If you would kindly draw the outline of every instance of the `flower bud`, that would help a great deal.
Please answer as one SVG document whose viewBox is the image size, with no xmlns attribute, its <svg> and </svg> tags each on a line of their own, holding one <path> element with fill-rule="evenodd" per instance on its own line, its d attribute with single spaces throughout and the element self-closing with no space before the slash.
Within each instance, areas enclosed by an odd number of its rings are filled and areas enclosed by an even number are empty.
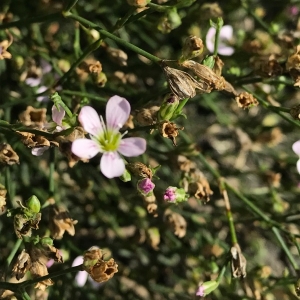
<svg viewBox="0 0 300 300">
<path fill-rule="evenodd" d="M 149 178 L 146 178 L 139 180 L 137 184 L 137 188 L 140 193 L 145 196 L 152 192 L 155 187 L 155 184 Z"/>
<path fill-rule="evenodd" d="M 218 287 L 219 283 L 216 281 L 207 281 L 203 283 L 198 287 L 197 293 L 196 291 L 196 296 L 198 296 L 203 297 L 207 295 L 213 291 Z"/>
<path fill-rule="evenodd" d="M 39 213 L 41 207 L 39 199 L 34 195 L 32 195 L 26 202 L 26 206 L 31 212 L 35 213 Z"/>
<path fill-rule="evenodd" d="M 173 116 L 179 104 L 179 100 L 178 97 L 173 94 L 167 94 L 164 98 L 163 102 L 158 113 L 158 117 L 159 121 L 170 120 Z"/>
<path fill-rule="evenodd" d="M 195 36 L 188 36 L 190 37 L 186 38 L 182 49 L 182 55 L 180 59 L 180 61 L 181 61 L 187 60 L 198 56 L 203 53 L 204 46 L 202 41 L 203 40 Z"/>
<path fill-rule="evenodd" d="M 170 186 L 170 187 L 167 188 L 164 194 L 164 200 L 168 202 L 177 203 L 187 201 L 188 196 L 187 195 L 184 190 L 185 189 Z"/>
<path fill-rule="evenodd" d="M 121 181 L 125 182 L 131 181 L 131 174 L 126 168 L 124 172 L 120 177 L 119 176 L 120 180 L 123 180 Z"/>
<path fill-rule="evenodd" d="M 157 28 L 163 33 L 165 34 L 170 32 L 181 25 L 181 20 L 180 16 L 179 16 L 176 8 L 175 7 L 171 9 L 160 19 L 160 20 Z"/>
<path fill-rule="evenodd" d="M 48 245 L 52 246 L 53 244 L 53 240 L 49 237 L 44 237 L 40 239 L 40 243 L 43 245 Z"/>
</svg>

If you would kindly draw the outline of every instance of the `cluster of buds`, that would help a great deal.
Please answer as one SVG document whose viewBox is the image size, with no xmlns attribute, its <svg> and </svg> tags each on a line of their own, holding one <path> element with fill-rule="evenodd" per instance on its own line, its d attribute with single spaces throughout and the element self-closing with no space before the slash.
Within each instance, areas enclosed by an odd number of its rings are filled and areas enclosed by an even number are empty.
<svg viewBox="0 0 300 300">
<path fill-rule="evenodd" d="M 16 262 L 12 270 L 12 273 L 16 278 L 18 280 L 22 279 L 25 275 L 28 270 L 33 277 L 42 277 L 48 275 L 48 271 L 46 265 L 47 261 L 52 259 L 57 262 L 62 263 L 63 261 L 62 257 L 59 251 L 53 246 L 53 242 L 51 238 L 47 237 L 40 238 L 37 236 L 26 242 L 26 249 L 24 249 L 18 257 Z M 47 279 L 39 282 L 34 287 L 38 289 L 45 290 L 49 286 L 53 285 L 53 281 L 51 279 Z"/>
<path fill-rule="evenodd" d="M 107 261 L 104 260 L 104 255 L 100 249 L 96 247 L 91 247 L 90 249 L 86 251 L 83 257 L 83 270 L 84 270 L 90 275 L 93 280 L 99 283 L 107 281 L 112 278 L 114 274 L 118 272 L 118 266 L 116 262 L 115 262 L 113 258 L 111 258 Z"/>
<path fill-rule="evenodd" d="M 41 219 L 40 207 L 40 201 L 34 194 L 25 202 L 25 206 L 19 201 L 18 203 L 20 207 L 14 209 L 10 209 L 7 214 L 8 217 L 14 217 L 14 229 L 17 236 L 20 239 L 25 236 L 30 237 L 32 233 L 32 229 L 38 229 L 38 225 Z"/>
</svg>

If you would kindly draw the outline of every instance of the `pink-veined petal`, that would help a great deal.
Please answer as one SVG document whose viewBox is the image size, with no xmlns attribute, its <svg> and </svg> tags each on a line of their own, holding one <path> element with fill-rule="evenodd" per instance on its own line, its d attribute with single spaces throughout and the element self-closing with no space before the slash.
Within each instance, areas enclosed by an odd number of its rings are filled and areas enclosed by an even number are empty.
<svg viewBox="0 0 300 300">
<path fill-rule="evenodd" d="M 102 155 L 100 165 L 101 172 L 108 178 L 112 178 L 121 176 L 124 173 L 125 169 L 125 165 L 123 159 L 121 158 L 117 152 L 107 152 Z"/>
<path fill-rule="evenodd" d="M 297 170 L 300 175 L 300 158 L 297 162 Z"/>
<path fill-rule="evenodd" d="M 32 155 L 36 156 L 40 156 L 44 154 L 43 153 L 51 147 L 47 146 L 44 146 L 42 147 L 37 147 L 32 149 L 31 151 Z"/>
<path fill-rule="evenodd" d="M 299 156 L 300 156 L 300 140 L 298 141 L 296 141 L 292 146 L 293 151 Z"/>
<path fill-rule="evenodd" d="M 111 97 L 108 101 L 106 107 L 106 117 L 107 127 L 110 129 L 115 129 L 119 130 L 125 124 L 129 117 L 131 108 L 129 103 L 126 99 L 116 95 L 116 96 Z"/>
<path fill-rule="evenodd" d="M 89 159 L 93 157 L 98 153 L 100 152 L 100 148 L 98 144 L 94 141 L 89 139 L 76 139 L 72 144 L 71 151 L 77 156 L 81 158 L 84 158 Z"/>
<path fill-rule="evenodd" d="M 78 119 L 80 122 L 85 131 L 89 133 L 94 136 L 96 136 L 103 131 L 99 116 L 95 109 L 89 106 L 84 106 L 81 110 L 79 114 Z"/>
<path fill-rule="evenodd" d="M 121 154 L 127 157 L 133 157 L 138 156 L 142 154 L 146 151 L 146 140 L 142 138 L 137 137 L 133 137 L 131 138 L 125 138 L 121 140 L 118 150 Z"/>
<path fill-rule="evenodd" d="M 61 125 L 62 125 L 62 121 L 65 115 L 65 111 L 61 105 L 59 105 L 59 111 L 55 105 L 53 105 L 52 108 L 52 119 L 56 124 Z"/>
</svg>

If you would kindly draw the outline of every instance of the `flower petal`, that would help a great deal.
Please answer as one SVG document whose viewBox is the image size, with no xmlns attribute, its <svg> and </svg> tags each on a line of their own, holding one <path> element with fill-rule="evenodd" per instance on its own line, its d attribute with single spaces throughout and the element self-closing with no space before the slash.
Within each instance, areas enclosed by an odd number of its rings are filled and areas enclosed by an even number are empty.
<svg viewBox="0 0 300 300">
<path fill-rule="evenodd" d="M 61 105 L 59 105 L 59 111 L 55 105 L 53 105 L 52 108 L 52 119 L 56 124 L 61 125 L 62 125 L 62 121 L 65 115 L 65 111 Z"/>
<path fill-rule="evenodd" d="M 111 97 L 108 101 L 106 107 L 106 120 L 108 129 L 121 129 L 128 119 L 130 114 L 131 108 L 129 103 L 126 99 L 116 95 L 116 96 Z"/>
<path fill-rule="evenodd" d="M 220 40 L 230 40 L 232 38 L 233 34 L 233 27 L 230 25 L 226 25 L 222 27 L 220 33 Z"/>
<path fill-rule="evenodd" d="M 118 149 L 118 153 L 119 152 L 123 155 L 129 157 L 133 157 L 138 156 L 142 154 L 146 151 L 146 140 L 142 138 L 136 137 L 131 137 L 133 138 L 128 138 L 122 139 Z"/>
<path fill-rule="evenodd" d="M 112 178 L 121 176 L 124 173 L 125 169 L 125 165 L 123 160 L 119 155 L 117 152 L 107 152 L 102 155 L 102 156 L 100 164 L 100 168 L 102 173 L 108 178 Z"/>
<path fill-rule="evenodd" d="M 32 155 L 36 156 L 40 156 L 44 154 L 43 153 L 51 147 L 48 146 L 45 146 L 41 147 L 36 147 L 31 150 Z"/>
<path fill-rule="evenodd" d="M 297 170 L 300 175 L 300 158 L 297 162 Z"/>
<path fill-rule="evenodd" d="M 80 287 L 84 286 L 86 282 L 88 277 L 88 273 L 85 271 L 79 271 L 76 275 L 75 280 L 76 284 Z M 72 267 L 81 265 L 83 262 L 83 256 L 79 256 L 77 257 L 76 257 L 72 264 Z"/>
<path fill-rule="evenodd" d="M 207 48 L 211 53 L 214 52 L 214 44 L 216 32 L 216 28 L 212 27 L 210 27 L 206 35 L 206 46 Z"/>
<path fill-rule="evenodd" d="M 94 136 L 96 136 L 103 131 L 99 116 L 95 109 L 89 106 L 84 106 L 81 110 L 79 114 L 78 119 L 80 122 L 85 131 L 89 133 Z"/>
<path fill-rule="evenodd" d="M 41 78 L 36 78 L 30 77 L 26 79 L 25 82 L 26 84 L 32 87 L 34 87 L 38 86 L 41 82 Z"/>
<path fill-rule="evenodd" d="M 292 146 L 293 151 L 298 155 L 300 156 L 300 140 L 299 140 L 295 142 Z"/>
<path fill-rule="evenodd" d="M 234 48 L 221 43 L 220 45 L 219 43 L 218 52 L 219 54 L 225 56 L 231 56 L 235 51 L 235 49 Z"/>
<path fill-rule="evenodd" d="M 71 151 L 77 156 L 81 158 L 84 158 L 89 159 L 93 157 L 98 153 L 100 152 L 100 148 L 98 144 L 94 141 L 89 139 L 76 139 L 72 144 Z"/>
</svg>

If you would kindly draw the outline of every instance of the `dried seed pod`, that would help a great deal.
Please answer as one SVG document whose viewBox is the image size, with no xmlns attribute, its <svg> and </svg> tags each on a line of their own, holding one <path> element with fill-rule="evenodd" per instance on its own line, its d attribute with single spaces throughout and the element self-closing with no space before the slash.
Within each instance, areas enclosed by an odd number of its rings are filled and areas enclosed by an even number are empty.
<svg viewBox="0 0 300 300">
<path fill-rule="evenodd" d="M 271 55 L 268 57 L 264 57 L 258 58 L 256 57 L 251 59 L 250 62 L 253 66 L 255 74 L 267 78 L 271 77 L 275 77 L 281 75 L 283 71 L 283 69 L 275 57 L 275 55 Z"/>
<path fill-rule="evenodd" d="M 135 111 L 135 118 L 138 123 L 143 126 L 146 126 L 155 124 L 157 121 L 157 114 L 160 108 L 159 106 L 153 106 L 148 108 L 144 108 Z"/>
<path fill-rule="evenodd" d="M 0 144 L 0 163 L 3 164 L 8 165 L 19 164 L 19 157 L 16 152 L 12 149 L 12 147 L 8 144 L 2 143 L 4 144 Z"/>
<path fill-rule="evenodd" d="M 23 236 L 28 236 L 30 237 L 32 233 L 32 229 L 39 229 L 38 225 L 41 219 L 41 213 L 38 213 L 33 215 L 29 217 L 28 215 L 20 213 L 21 214 L 16 214 L 14 217 L 14 229 L 17 236 L 20 240 Z"/>
<path fill-rule="evenodd" d="M 225 79 L 221 76 L 219 76 L 213 72 L 213 70 L 206 66 L 191 60 L 187 60 L 182 63 L 183 66 L 191 70 L 199 79 L 199 81 L 206 85 L 206 90 L 203 92 L 209 93 L 212 89 L 219 90 L 223 90 L 225 87 Z"/>
<path fill-rule="evenodd" d="M 45 264 L 38 260 L 34 261 L 33 261 L 31 266 L 30 271 L 33 277 L 41 277 L 45 276 L 49 274 L 47 268 Z M 53 285 L 54 284 L 52 280 L 51 279 L 47 279 L 37 283 L 35 286 L 36 289 L 44 290 L 49 286 Z"/>
<path fill-rule="evenodd" d="M 192 35 L 185 39 L 184 44 L 182 50 L 182 57 L 180 60 L 184 61 L 185 60 L 193 58 L 199 56 L 203 51 L 204 47 L 202 39 L 196 36 L 192 36 Z"/>
<path fill-rule="evenodd" d="M 204 203 L 206 203 L 210 201 L 210 197 L 213 193 L 213 192 L 210 188 L 210 186 L 206 178 L 203 177 L 199 179 L 197 180 L 199 181 L 190 183 L 188 189 L 188 193 L 196 198 L 204 201 Z"/>
<path fill-rule="evenodd" d="M 0 184 L 0 211 L 2 211 L 3 212 L 5 208 L 6 202 L 6 197 L 7 191 L 4 186 Z"/>
<path fill-rule="evenodd" d="M 126 169 L 133 175 L 137 177 L 147 178 L 152 179 L 153 173 L 151 169 L 144 164 L 140 162 L 132 162 L 134 163 L 130 163 L 126 164 Z"/>
<path fill-rule="evenodd" d="M 294 54 L 291 55 L 288 59 L 286 63 L 286 68 L 290 73 L 290 74 L 294 81 L 294 86 L 300 86 L 300 45 L 298 45 Z"/>
<path fill-rule="evenodd" d="M 24 248 L 21 253 L 20 253 L 14 266 L 12 270 L 12 275 L 16 277 L 17 280 L 19 280 L 23 278 L 26 273 L 31 267 L 31 260 L 30 256 L 26 251 Z"/>
<path fill-rule="evenodd" d="M 205 92 L 209 93 L 211 90 L 207 84 L 205 83 L 196 81 L 191 75 L 183 71 L 178 70 L 167 66 L 163 66 L 163 69 L 171 90 L 173 94 L 175 94 L 179 99 L 179 100 L 187 98 L 193 98 L 196 94 L 196 89 L 200 91 L 201 92 Z"/>
<path fill-rule="evenodd" d="M 235 244 L 234 244 L 230 251 L 232 256 L 231 263 L 232 276 L 235 278 L 239 278 L 240 277 L 245 278 L 246 276 L 246 266 L 247 262 L 244 256 L 241 251 L 240 247 L 237 243 Z"/>
<path fill-rule="evenodd" d="M 250 108 L 254 106 L 257 106 L 259 103 L 255 97 L 251 94 L 247 92 L 243 92 L 236 96 L 235 99 L 238 105 L 238 107 L 245 108 Z"/>
<path fill-rule="evenodd" d="M 36 126 L 40 128 L 42 128 L 46 122 L 46 114 L 47 110 L 48 109 L 44 108 L 37 109 L 31 106 L 28 106 L 25 111 L 20 114 L 19 117 L 20 120 L 24 125 L 29 126 Z"/>
<path fill-rule="evenodd" d="M 215 56 L 214 59 L 215 57 L 215 61 L 212 71 L 213 69 L 213 71 L 216 75 L 221 76 L 223 67 L 224 66 L 224 62 L 221 60 L 219 56 Z"/>
</svg>

